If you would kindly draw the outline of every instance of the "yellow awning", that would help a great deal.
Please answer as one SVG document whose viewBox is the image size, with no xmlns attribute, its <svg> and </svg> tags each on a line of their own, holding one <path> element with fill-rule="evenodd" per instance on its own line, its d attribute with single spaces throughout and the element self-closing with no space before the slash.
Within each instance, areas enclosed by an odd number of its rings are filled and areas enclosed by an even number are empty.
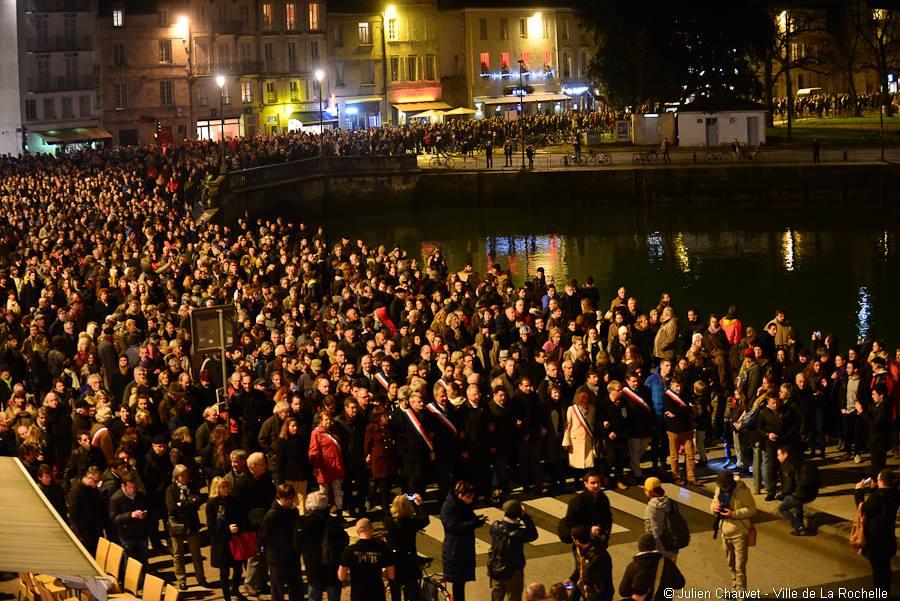
<svg viewBox="0 0 900 601">
<path fill-rule="evenodd" d="M 453 109 L 444 113 L 446 117 L 447 116 L 468 115 L 472 115 L 478 112 L 473 109 L 468 108 L 464 107 L 458 107 L 460 108 Z"/>
<path fill-rule="evenodd" d="M 73 128 L 75 129 L 53 130 L 42 132 L 37 132 L 46 144 L 64 144 L 107 139 L 111 139 L 113 134 L 101 128 Z"/>
<path fill-rule="evenodd" d="M 446 110 L 452 108 L 448 104 L 438 101 L 433 101 L 431 102 L 402 103 L 393 105 L 397 110 L 406 113 L 417 113 L 432 110 Z"/>
</svg>

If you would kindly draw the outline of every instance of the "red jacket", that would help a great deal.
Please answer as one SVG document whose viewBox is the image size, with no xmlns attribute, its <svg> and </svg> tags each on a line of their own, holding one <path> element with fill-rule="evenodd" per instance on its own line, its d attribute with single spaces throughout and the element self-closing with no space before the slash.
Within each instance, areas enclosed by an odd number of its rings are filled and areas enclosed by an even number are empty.
<svg viewBox="0 0 900 601">
<path fill-rule="evenodd" d="M 319 484 L 327 484 L 331 482 L 344 479 L 345 472 L 342 459 L 342 452 L 339 440 L 336 435 L 325 431 L 317 426 L 313 431 L 310 438 L 309 457 L 316 480 Z"/>
</svg>

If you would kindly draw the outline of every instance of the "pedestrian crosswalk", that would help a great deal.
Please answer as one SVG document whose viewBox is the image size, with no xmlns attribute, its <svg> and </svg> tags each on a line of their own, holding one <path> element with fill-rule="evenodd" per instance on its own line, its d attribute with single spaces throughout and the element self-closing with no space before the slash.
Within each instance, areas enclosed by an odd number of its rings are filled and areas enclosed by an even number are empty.
<svg viewBox="0 0 900 601">
<path fill-rule="evenodd" d="M 521 500 L 537 526 L 538 539 L 526 546 L 526 556 L 546 556 L 571 553 L 571 546 L 561 542 L 557 533 L 558 521 L 565 516 L 569 500 L 575 495 L 566 494 L 558 497 L 548 496 Z M 612 506 L 613 526 L 610 545 L 633 544 L 644 531 L 644 518 L 647 500 L 641 487 L 633 487 L 625 491 L 604 491 Z M 664 484 L 667 495 L 679 505 L 689 522 L 693 533 L 710 531 L 712 522 L 709 510 L 711 498 L 709 494 L 671 484 Z M 418 545 L 422 554 L 439 558 L 444 532 L 438 516 L 432 515 L 429 524 L 420 534 Z M 476 508 L 476 513 L 487 516 L 487 523 L 476 531 L 476 555 L 485 560 L 490 548 L 489 526 L 493 521 L 503 519 L 503 511 L 496 507 Z"/>
</svg>

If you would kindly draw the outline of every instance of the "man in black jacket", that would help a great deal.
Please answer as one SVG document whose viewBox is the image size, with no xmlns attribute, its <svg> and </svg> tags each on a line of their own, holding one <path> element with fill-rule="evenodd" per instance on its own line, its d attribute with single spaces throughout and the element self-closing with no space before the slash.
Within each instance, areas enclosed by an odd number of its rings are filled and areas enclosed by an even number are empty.
<svg viewBox="0 0 900 601">
<path fill-rule="evenodd" d="M 579 551 L 573 540 L 575 530 L 585 530 L 595 546 L 604 550 L 608 544 L 612 528 L 612 515 L 609 501 L 602 489 L 602 478 L 598 471 L 591 469 L 586 472 L 583 478 L 584 490 L 570 499 L 566 514 L 558 523 L 557 532 L 562 542 L 573 544 L 573 552 L 577 572 L 579 560 Z"/>
<path fill-rule="evenodd" d="M 803 505 L 812 500 L 815 493 L 810 489 L 809 474 L 814 467 L 806 464 L 802 453 L 795 451 L 790 444 L 780 444 L 777 450 L 777 458 L 781 466 L 782 481 L 781 500 L 779 511 L 783 517 L 789 521 L 792 527 L 792 534 L 796 536 L 806 536 L 808 532 L 804 526 L 804 516 Z"/>
<path fill-rule="evenodd" d="M 290 601 L 302 601 L 305 593 L 299 572 L 300 554 L 294 544 L 294 538 L 300 516 L 293 504 L 297 494 L 290 484 L 282 484 L 276 489 L 275 500 L 263 519 L 259 529 L 257 540 L 260 549 L 264 551 L 269 570 L 272 601 L 283 601 L 286 591 Z"/>
<path fill-rule="evenodd" d="M 887 451 L 891 448 L 892 432 L 892 417 L 890 404 L 886 402 L 888 392 L 886 384 L 878 383 L 873 388 L 871 393 L 873 404 L 867 412 L 860 401 L 856 401 L 855 406 L 856 412 L 868 428 L 868 442 L 871 464 L 870 472 L 874 478 L 885 468 L 886 464 Z"/>
<path fill-rule="evenodd" d="M 614 594 L 614 586 L 612 578 L 612 561 L 605 544 L 600 544 L 592 535 L 589 529 L 584 526 L 577 526 L 572 532 L 576 557 L 575 569 L 565 584 L 577 587 L 581 599 L 585 601 L 611 601 Z"/>
<path fill-rule="evenodd" d="M 765 485 L 767 492 L 766 501 L 772 501 L 776 498 L 777 460 L 776 451 L 781 444 L 788 444 L 796 448 L 801 426 L 798 413 L 782 405 L 782 401 L 776 393 L 771 393 L 767 400 L 767 405 L 761 409 L 758 419 L 757 428 L 763 439 L 764 447 L 764 454 L 763 458 Z"/>
<path fill-rule="evenodd" d="M 272 505 L 276 491 L 267 468 L 265 456 L 262 452 L 254 452 L 247 459 L 247 468 L 250 476 L 246 481 L 245 493 L 241 498 L 242 507 L 247 511 L 249 530 L 258 531 L 267 512 Z M 245 581 L 249 592 L 254 595 L 264 589 L 267 573 L 266 554 L 258 553 L 248 560 Z"/>
<path fill-rule="evenodd" d="M 109 519 L 116 532 L 127 557 L 135 559 L 146 565 L 148 558 L 147 527 L 150 514 L 150 507 L 146 494 L 138 490 L 137 482 L 127 475 L 122 481 L 121 489 L 111 496 L 109 507 Z"/>
<path fill-rule="evenodd" d="M 656 540 L 651 533 L 643 533 L 638 541 L 638 552 L 626 568 L 620 583 L 618 591 L 620 597 L 631 599 L 633 593 L 638 592 L 634 590 L 635 579 L 651 581 L 652 593 L 644 599 L 651 601 L 665 601 L 665 591 L 673 589 L 678 590 L 684 587 L 685 579 L 674 561 L 666 557 L 656 549 Z M 658 572 L 660 560 L 664 562 L 660 573 Z M 659 574 L 659 580 L 657 585 L 657 574 Z"/>
<path fill-rule="evenodd" d="M 103 505 L 98 489 L 101 478 L 100 470 L 94 466 L 90 466 L 86 471 L 83 477 L 72 486 L 68 499 L 68 513 L 70 526 L 89 553 L 94 554 L 103 526 Z"/>
</svg>

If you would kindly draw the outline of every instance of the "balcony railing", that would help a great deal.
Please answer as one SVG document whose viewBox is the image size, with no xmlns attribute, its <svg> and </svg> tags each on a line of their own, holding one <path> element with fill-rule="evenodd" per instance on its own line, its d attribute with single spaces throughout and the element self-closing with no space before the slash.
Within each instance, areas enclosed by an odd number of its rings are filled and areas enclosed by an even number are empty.
<svg viewBox="0 0 900 601">
<path fill-rule="evenodd" d="M 94 77 L 89 75 L 71 77 L 67 76 L 40 78 L 29 78 L 28 83 L 28 90 L 34 93 L 53 92 L 83 90 L 93 90 L 96 86 Z"/>
<path fill-rule="evenodd" d="M 26 12 L 86 12 L 90 10 L 90 4 L 89 0 L 27 0 L 25 6 Z"/>
<path fill-rule="evenodd" d="M 57 37 L 37 38 L 29 38 L 27 41 L 27 47 L 29 52 L 36 53 L 70 51 L 89 51 L 93 49 L 93 39 L 89 36 L 81 36 L 71 37 L 55 36 Z"/>
</svg>

